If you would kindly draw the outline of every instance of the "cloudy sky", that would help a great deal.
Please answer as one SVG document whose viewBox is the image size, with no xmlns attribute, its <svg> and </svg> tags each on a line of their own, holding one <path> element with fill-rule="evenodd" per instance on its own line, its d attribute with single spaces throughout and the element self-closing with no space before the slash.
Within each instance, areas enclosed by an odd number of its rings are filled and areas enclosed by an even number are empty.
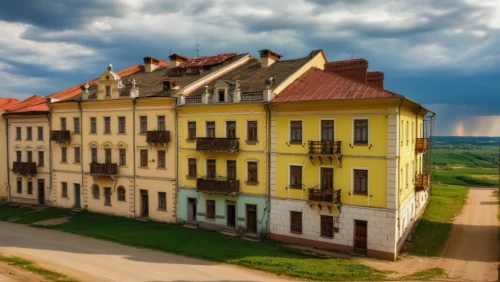
<svg viewBox="0 0 500 282">
<path fill-rule="evenodd" d="M 122 0 L 105 1 L 97 0 L 20 0 L 0 2 L 0 96 L 24 98 L 32 94 L 47 95 L 97 76 L 104 71 L 109 61 L 118 69 L 142 62 L 144 55 L 167 59 L 171 51 L 192 57 L 196 55 L 196 43 L 200 44 L 200 56 L 228 52 L 248 52 L 257 57 L 259 49 L 268 48 L 283 54 L 285 60 L 307 55 L 312 49 L 323 49 L 329 61 L 361 57 L 369 60 L 371 70 L 383 70 L 386 75 L 386 88 L 407 96 L 438 112 L 436 135 L 477 135 L 500 136 L 500 1 L 494 0 L 254 0 L 192 0 L 188 1 Z"/>
</svg>

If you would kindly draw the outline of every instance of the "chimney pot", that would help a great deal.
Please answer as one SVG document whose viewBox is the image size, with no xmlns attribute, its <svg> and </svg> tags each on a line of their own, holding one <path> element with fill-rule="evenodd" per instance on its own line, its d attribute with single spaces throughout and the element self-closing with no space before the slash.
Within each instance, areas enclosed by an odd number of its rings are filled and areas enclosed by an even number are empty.
<svg viewBox="0 0 500 282">
<path fill-rule="evenodd" d="M 152 72 L 157 68 L 159 67 L 160 61 L 161 60 L 151 57 L 145 57 L 144 59 L 143 57 L 145 69 L 145 72 Z"/>
<path fill-rule="evenodd" d="M 360 82 L 366 84 L 367 82 L 367 77 L 368 61 L 364 59 L 360 58 L 358 59 L 339 61 L 329 62 L 325 64 L 325 70 L 338 74 L 343 76 Z"/>
<path fill-rule="evenodd" d="M 261 60 L 261 67 L 263 67 L 263 68 L 271 66 L 274 62 L 279 61 L 282 56 L 282 55 L 276 52 L 272 51 L 268 49 L 264 49 L 259 51 Z"/>
<path fill-rule="evenodd" d="M 371 72 L 368 72 L 367 75 L 367 84 L 373 86 L 378 87 L 383 89 L 384 87 L 384 73 L 380 71 L 375 71 Z"/>
<path fill-rule="evenodd" d="M 175 53 L 169 56 L 170 62 L 170 67 L 173 68 L 179 65 L 188 60 L 189 60 L 189 57 L 184 56 L 179 54 L 175 54 Z"/>
</svg>

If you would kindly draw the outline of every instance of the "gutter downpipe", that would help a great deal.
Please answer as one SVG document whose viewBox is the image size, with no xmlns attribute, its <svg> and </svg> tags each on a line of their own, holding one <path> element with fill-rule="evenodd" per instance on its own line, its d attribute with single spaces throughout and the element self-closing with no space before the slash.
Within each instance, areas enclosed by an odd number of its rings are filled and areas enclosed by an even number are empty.
<svg viewBox="0 0 500 282">
<path fill-rule="evenodd" d="M 53 166 L 52 147 L 52 142 L 50 139 L 50 134 L 52 126 L 51 127 L 52 118 L 51 120 L 51 115 L 52 107 L 48 106 L 49 111 L 48 109 L 47 115 L 49 128 L 49 175 L 49 189 L 51 197 L 51 205 L 53 206 L 54 204 L 54 199 L 52 199 L 52 197 L 55 197 L 53 193 L 52 187 L 53 185 L 52 180 L 53 182 Z"/>
<path fill-rule="evenodd" d="M 83 101 L 78 101 L 78 105 L 80 117 L 80 136 L 81 142 L 80 140 L 81 148 L 80 150 L 83 151 L 84 146 L 83 143 L 83 117 L 81 103 Z M 80 157 L 81 177 L 81 187 L 80 194 L 82 194 L 83 190 L 84 181 L 84 177 L 83 158 Z M 83 209 L 85 209 L 85 202 L 82 208 Z M 79 154 L 83 155 L 82 152 Z"/>
<path fill-rule="evenodd" d="M 178 142 L 178 125 L 177 106 L 177 102 L 178 102 L 177 98 L 175 98 L 173 107 L 174 109 L 175 132 L 175 156 L 177 160 L 176 162 L 175 185 L 175 207 L 176 215 L 174 219 L 174 223 L 178 223 L 178 219 L 179 207 L 178 203 L 179 201 L 179 167 Z"/>
<path fill-rule="evenodd" d="M 271 190 L 270 175 L 271 163 L 270 165 L 271 147 L 271 117 L 270 113 L 271 111 L 269 106 L 269 102 L 265 103 L 266 112 L 267 134 L 267 155 L 267 171 L 266 175 L 267 189 L 268 206 L 267 227 L 268 233 L 267 235 L 268 239 L 271 238 L 270 222 L 271 204 L 271 196 L 270 192 Z"/>
<path fill-rule="evenodd" d="M 136 126 L 135 122 L 136 102 L 136 98 L 133 98 L 133 136 L 133 142 L 132 146 L 133 156 L 133 194 L 134 198 L 133 205 L 133 218 L 136 218 L 136 156 L 135 152 L 136 144 Z"/>
<path fill-rule="evenodd" d="M 10 157 L 9 150 L 9 138 L 8 131 L 9 133 L 8 126 L 8 120 L 4 114 L 2 114 L 2 116 L 5 120 L 6 130 L 6 142 L 7 150 L 6 154 L 7 170 L 7 180 L 8 198 L 9 203 L 11 200 L 11 189 L 10 180 L 9 161 L 9 155 Z"/>
</svg>

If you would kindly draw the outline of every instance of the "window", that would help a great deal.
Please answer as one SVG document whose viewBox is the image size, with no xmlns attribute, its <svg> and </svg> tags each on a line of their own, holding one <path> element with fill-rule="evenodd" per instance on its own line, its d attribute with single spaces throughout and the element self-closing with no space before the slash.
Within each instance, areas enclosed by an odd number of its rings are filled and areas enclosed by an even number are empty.
<svg viewBox="0 0 500 282">
<path fill-rule="evenodd" d="M 68 196 L 68 191 L 67 182 L 62 182 L 61 185 L 61 192 L 62 192 L 61 196 L 67 198 Z"/>
<path fill-rule="evenodd" d="M 16 127 L 16 140 L 21 140 L 22 136 L 21 133 L 21 127 Z"/>
<path fill-rule="evenodd" d="M 234 121 L 226 121 L 226 137 L 229 138 L 236 138 L 236 122 Z"/>
<path fill-rule="evenodd" d="M 290 232 L 295 233 L 302 233 L 302 212 L 291 211 L 290 214 Z"/>
<path fill-rule="evenodd" d="M 91 162 L 93 163 L 97 163 L 97 148 L 91 148 Z"/>
<path fill-rule="evenodd" d="M 209 138 L 215 138 L 215 122 L 206 122 L 206 137 Z"/>
<path fill-rule="evenodd" d="M 302 189 L 302 166 L 290 166 L 290 188 L 297 188 Z"/>
<path fill-rule="evenodd" d="M 367 195 L 368 191 L 367 190 L 367 184 L 368 172 L 367 170 L 355 169 L 354 172 L 354 193 L 357 194 Z"/>
<path fill-rule="evenodd" d="M 17 180 L 17 188 L 16 192 L 20 194 L 22 193 L 22 180 L 23 179 L 19 178 Z"/>
<path fill-rule="evenodd" d="M 291 121 L 290 124 L 290 130 L 291 134 L 290 139 L 291 142 L 302 142 L 302 121 Z"/>
<path fill-rule="evenodd" d="M 100 199 L 100 194 L 99 187 L 96 185 L 94 185 L 92 189 L 92 193 L 93 199 Z"/>
<path fill-rule="evenodd" d="M 215 179 L 216 177 L 216 161 L 212 159 L 213 160 L 208 159 L 210 160 L 207 160 L 207 179 Z"/>
<path fill-rule="evenodd" d="M 247 140 L 252 141 L 256 141 L 258 140 L 257 129 L 257 121 L 247 121 Z"/>
<path fill-rule="evenodd" d="M 157 130 L 160 131 L 166 131 L 165 120 L 165 116 L 158 116 L 157 119 Z"/>
<path fill-rule="evenodd" d="M 74 133 L 80 133 L 80 119 L 77 117 L 76 117 L 73 119 L 74 123 Z"/>
<path fill-rule="evenodd" d="M 110 148 L 106 148 L 105 151 L 105 163 L 107 164 L 111 164 L 112 162 L 111 150 Z"/>
<path fill-rule="evenodd" d="M 333 189 L 333 168 L 327 168 L 323 167 L 321 168 L 320 169 L 320 188 L 323 189 Z"/>
<path fill-rule="evenodd" d="M 224 102 L 225 100 L 225 89 L 218 89 L 218 102 Z"/>
<path fill-rule="evenodd" d="M 59 130 L 64 131 L 66 130 L 66 118 L 60 118 L 61 129 Z"/>
<path fill-rule="evenodd" d="M 32 195 L 33 193 L 33 182 L 30 180 L 28 180 L 27 185 L 27 194 Z"/>
<path fill-rule="evenodd" d="M 409 121 L 406 121 L 406 130 L 407 128 L 406 133 L 406 145 L 409 145 Z"/>
<path fill-rule="evenodd" d="M 126 131 L 125 126 L 126 128 L 125 123 L 125 117 L 118 117 L 118 133 L 125 133 Z"/>
<path fill-rule="evenodd" d="M 414 130 L 415 125 L 414 122 L 412 122 L 411 127 L 411 136 L 412 144 L 414 144 L 415 140 L 415 128 Z"/>
<path fill-rule="evenodd" d="M 43 167 L 44 165 L 44 153 L 43 151 L 39 151 L 38 154 L 38 166 Z"/>
<path fill-rule="evenodd" d="M 405 179 L 405 183 L 407 189 L 409 185 L 409 175 L 410 171 L 409 168 L 409 164 L 407 163 L 405 168 L 406 170 Z"/>
<path fill-rule="evenodd" d="M 404 140 L 403 142 L 404 138 L 404 122 L 402 119 L 400 122 L 400 145 L 403 146 Z"/>
<path fill-rule="evenodd" d="M 355 133 L 354 139 L 354 143 L 358 145 L 367 145 L 368 143 L 368 120 L 366 119 L 357 119 L 355 120 L 354 121 L 354 135 Z"/>
<path fill-rule="evenodd" d="M 32 156 L 32 151 L 27 151 L 27 162 L 32 162 L 33 161 Z"/>
<path fill-rule="evenodd" d="M 32 127 L 27 127 L 27 135 L 26 139 L 28 140 L 32 140 Z"/>
<path fill-rule="evenodd" d="M 22 158 L 21 151 L 16 151 L 16 160 L 17 162 L 21 162 L 22 160 Z"/>
<path fill-rule="evenodd" d="M 109 134 L 111 133 L 111 121 L 110 117 L 104 117 L 104 133 Z"/>
<path fill-rule="evenodd" d="M 146 133 L 147 131 L 147 116 L 140 116 L 140 133 Z"/>
<path fill-rule="evenodd" d="M 188 139 L 192 140 L 195 139 L 196 139 L 196 122 L 188 122 Z"/>
<path fill-rule="evenodd" d="M 111 86 L 106 86 L 105 89 L 106 93 L 105 91 L 105 95 L 108 97 L 111 96 Z"/>
<path fill-rule="evenodd" d="M 332 120 L 321 120 L 321 141 L 334 141 L 334 121 Z"/>
<path fill-rule="evenodd" d="M 247 173 L 248 177 L 247 181 L 250 183 L 258 183 L 257 165 L 257 162 L 249 162 L 247 163 L 248 169 Z"/>
<path fill-rule="evenodd" d="M 227 163 L 227 180 L 235 180 L 237 179 L 236 168 L 236 161 L 232 160 L 228 160 Z"/>
<path fill-rule="evenodd" d="M 80 147 L 75 147 L 74 150 L 74 163 L 80 163 Z"/>
<path fill-rule="evenodd" d="M 67 147 L 61 147 L 61 162 L 65 163 L 66 161 L 67 163 Z"/>
<path fill-rule="evenodd" d="M 166 193 L 164 192 L 158 192 L 158 209 L 162 210 L 166 210 Z"/>
<path fill-rule="evenodd" d="M 194 158 L 189 158 L 188 161 L 188 176 L 191 177 L 197 177 L 197 170 L 196 159 Z"/>
<path fill-rule="evenodd" d="M 107 206 L 111 206 L 111 188 L 106 187 L 105 189 L 104 187 L 104 194 L 105 198 L 104 205 Z"/>
<path fill-rule="evenodd" d="M 331 216 L 321 215 L 321 236 L 330 237 L 334 238 L 333 237 L 333 216 Z"/>
<path fill-rule="evenodd" d="M 159 150 L 158 153 L 158 168 L 166 168 L 166 151 L 164 150 Z"/>
<path fill-rule="evenodd" d="M 43 127 L 37 127 L 38 133 L 38 138 L 36 139 L 40 140 L 43 140 Z"/>
<path fill-rule="evenodd" d="M 126 149 L 119 149 L 119 165 L 122 166 L 126 166 Z"/>
<path fill-rule="evenodd" d="M 215 200 L 206 200 L 206 218 L 209 219 L 215 219 Z"/>
<path fill-rule="evenodd" d="M 95 117 L 91 117 L 90 120 L 90 133 L 97 133 L 97 128 L 96 119 Z"/>
<path fill-rule="evenodd" d="M 118 199 L 116 200 L 121 201 L 125 201 L 126 197 L 125 199 L 125 188 L 121 187 L 119 187 L 117 191 L 118 191 Z"/>
<path fill-rule="evenodd" d="M 140 150 L 140 166 L 143 167 L 147 167 L 148 165 L 148 150 Z"/>
</svg>

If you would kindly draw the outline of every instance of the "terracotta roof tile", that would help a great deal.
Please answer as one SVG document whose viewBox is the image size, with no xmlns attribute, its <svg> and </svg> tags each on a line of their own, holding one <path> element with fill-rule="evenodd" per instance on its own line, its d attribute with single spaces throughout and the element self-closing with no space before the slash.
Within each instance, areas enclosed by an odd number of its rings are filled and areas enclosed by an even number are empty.
<svg viewBox="0 0 500 282">
<path fill-rule="evenodd" d="M 201 56 L 190 59 L 182 63 L 173 69 L 180 69 L 194 67 L 200 67 L 214 65 L 222 62 L 237 55 L 237 53 L 229 53 L 227 54 L 221 54 L 213 56 Z"/>
<path fill-rule="evenodd" d="M 20 102 L 8 110 L 8 113 L 19 113 L 39 111 L 48 111 L 48 108 L 46 103 L 46 99 L 42 97 L 37 95 L 34 95 Z"/>
<path fill-rule="evenodd" d="M 342 76 L 315 68 L 311 68 L 287 87 L 270 102 L 273 103 L 285 102 L 308 101 L 334 100 L 351 99 L 362 99 L 385 98 L 404 97 L 398 94 L 379 88 L 361 83 Z"/>
<path fill-rule="evenodd" d="M 8 110 L 18 104 L 19 102 L 17 99 L 13 98 L 0 98 L 0 110 Z"/>
</svg>

